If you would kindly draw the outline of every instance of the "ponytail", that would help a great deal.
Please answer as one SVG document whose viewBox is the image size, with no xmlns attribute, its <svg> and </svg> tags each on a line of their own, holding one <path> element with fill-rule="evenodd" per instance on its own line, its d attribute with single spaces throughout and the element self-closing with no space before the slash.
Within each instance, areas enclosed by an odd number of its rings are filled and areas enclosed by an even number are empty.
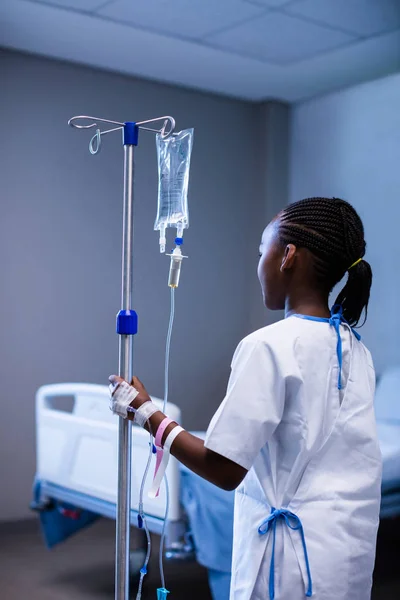
<svg viewBox="0 0 400 600">
<path fill-rule="evenodd" d="M 316 281 L 323 291 L 330 292 L 348 271 L 348 279 L 335 304 L 341 305 L 344 317 L 352 327 L 359 324 L 363 311 L 365 311 L 363 325 L 366 320 L 372 280 L 371 266 L 363 259 L 366 249 L 363 224 L 356 210 L 346 201 L 336 198 L 315 197 L 302 200 L 288 206 L 280 213 L 279 236 L 283 244 L 291 243 L 298 247 L 305 247 L 316 257 L 314 262 Z"/>
<path fill-rule="evenodd" d="M 363 258 L 348 270 L 348 278 L 344 287 L 337 297 L 335 304 L 341 305 L 343 310 L 343 316 L 351 326 L 358 326 L 363 311 L 365 311 L 363 325 L 367 318 L 368 305 L 370 296 L 370 291 L 372 283 L 372 270 L 370 264 L 366 261 Z"/>
</svg>

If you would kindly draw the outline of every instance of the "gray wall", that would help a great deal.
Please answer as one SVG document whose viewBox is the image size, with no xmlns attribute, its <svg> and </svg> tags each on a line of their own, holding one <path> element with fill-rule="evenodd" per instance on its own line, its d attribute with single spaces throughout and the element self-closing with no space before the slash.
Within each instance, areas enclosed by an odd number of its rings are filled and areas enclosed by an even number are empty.
<svg viewBox="0 0 400 600">
<path fill-rule="evenodd" d="M 391 364 L 400 364 L 400 313 L 399 309 L 400 271 L 398 264 L 398 249 L 400 214 L 399 192 L 400 188 L 400 74 L 392 76 L 307 102 L 293 109 L 291 151 L 291 201 L 312 195 L 338 196 L 352 202 L 363 218 L 366 231 L 367 258 L 372 265 L 374 280 L 368 321 L 363 330 L 364 339 L 372 351 L 378 373 Z"/>
<path fill-rule="evenodd" d="M 257 165 L 259 181 L 259 192 L 262 205 L 262 218 L 258 225 L 260 238 L 264 228 L 280 211 L 288 202 L 290 146 L 290 118 L 291 110 L 288 104 L 274 101 L 259 104 L 256 108 L 257 127 L 256 131 Z M 255 329 L 272 323 L 283 317 L 283 313 L 269 311 L 265 309 L 259 290 L 258 281 L 255 277 L 252 281 L 253 287 L 249 298 L 250 318 L 250 329 Z"/>
<path fill-rule="evenodd" d="M 240 338 L 250 330 L 249 294 L 258 294 L 256 271 L 258 245 L 264 211 L 256 158 L 258 114 L 253 105 L 5 51 L 0 54 L 1 85 L 0 106 L 1 203 L 0 240 L 2 293 L 0 299 L 2 407 L 0 429 L 1 519 L 11 519 L 26 516 L 35 464 L 34 395 L 39 386 L 53 382 L 74 381 L 105 383 L 109 374 L 117 369 L 117 337 L 114 332 L 115 316 L 120 304 L 120 273 L 122 198 L 122 151 L 119 133 L 106 137 L 100 156 L 90 157 L 87 147 L 89 135 L 66 127 L 68 118 L 77 114 L 93 114 L 119 120 L 143 119 L 166 114 L 175 115 L 179 128 L 195 127 L 190 187 L 191 227 L 187 233 L 185 249 L 190 257 L 183 265 L 181 285 L 178 291 L 171 368 L 171 399 L 182 407 L 186 428 L 205 428 L 224 393 L 232 353 Z M 170 259 L 159 255 L 157 234 L 152 231 L 156 208 L 157 172 L 154 136 L 143 132 L 136 156 L 135 305 L 140 317 L 140 334 L 137 338 L 135 370 L 154 395 L 162 395 L 164 346 L 169 310 L 169 290 L 166 284 Z"/>
</svg>

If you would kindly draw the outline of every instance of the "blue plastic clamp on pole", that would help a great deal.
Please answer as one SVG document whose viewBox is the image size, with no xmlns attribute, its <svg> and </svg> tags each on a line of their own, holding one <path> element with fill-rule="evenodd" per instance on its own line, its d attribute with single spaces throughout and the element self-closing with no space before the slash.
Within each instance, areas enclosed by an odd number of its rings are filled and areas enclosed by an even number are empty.
<svg viewBox="0 0 400 600">
<path fill-rule="evenodd" d="M 138 144 L 139 127 L 137 126 L 135 122 L 125 122 L 123 130 L 123 145 L 132 145 L 137 146 Z"/>
<path fill-rule="evenodd" d="M 167 589 L 163 588 L 158 588 L 157 591 L 157 600 L 167 600 L 167 596 L 170 592 Z"/>
<path fill-rule="evenodd" d="M 138 330 L 138 316 L 136 312 L 132 310 L 120 310 L 117 316 L 117 325 L 116 330 L 118 335 L 133 335 L 137 334 Z"/>
</svg>

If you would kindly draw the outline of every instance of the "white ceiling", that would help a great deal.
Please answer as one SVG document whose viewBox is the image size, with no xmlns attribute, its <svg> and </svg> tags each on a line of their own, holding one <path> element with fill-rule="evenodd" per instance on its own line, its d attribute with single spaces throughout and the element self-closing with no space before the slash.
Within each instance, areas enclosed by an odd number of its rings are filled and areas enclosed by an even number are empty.
<svg viewBox="0 0 400 600">
<path fill-rule="evenodd" d="M 400 0 L 0 0 L 0 45 L 6 47 L 143 77 L 251 100 L 274 98 L 291 102 L 400 70 Z"/>
</svg>

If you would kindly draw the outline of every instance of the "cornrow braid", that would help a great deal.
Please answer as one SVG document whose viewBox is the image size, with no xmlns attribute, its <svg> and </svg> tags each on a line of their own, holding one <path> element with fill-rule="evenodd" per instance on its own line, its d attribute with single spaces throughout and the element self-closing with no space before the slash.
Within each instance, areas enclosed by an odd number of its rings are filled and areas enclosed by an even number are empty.
<svg viewBox="0 0 400 600">
<path fill-rule="evenodd" d="M 351 267 L 359 259 L 364 257 L 366 249 L 363 224 L 355 209 L 346 201 L 336 198 L 315 197 L 305 199 L 290 205 L 282 211 L 280 215 L 279 236 L 282 243 L 307 248 L 315 257 L 314 265 L 317 280 L 324 290 L 330 292 L 336 283 L 340 281 L 348 270 L 348 279 L 345 286 L 335 302 L 342 305 L 344 318 L 353 326 L 358 324 L 364 309 L 366 319 L 372 279 L 372 271 L 370 266 L 364 259 Z"/>
</svg>

